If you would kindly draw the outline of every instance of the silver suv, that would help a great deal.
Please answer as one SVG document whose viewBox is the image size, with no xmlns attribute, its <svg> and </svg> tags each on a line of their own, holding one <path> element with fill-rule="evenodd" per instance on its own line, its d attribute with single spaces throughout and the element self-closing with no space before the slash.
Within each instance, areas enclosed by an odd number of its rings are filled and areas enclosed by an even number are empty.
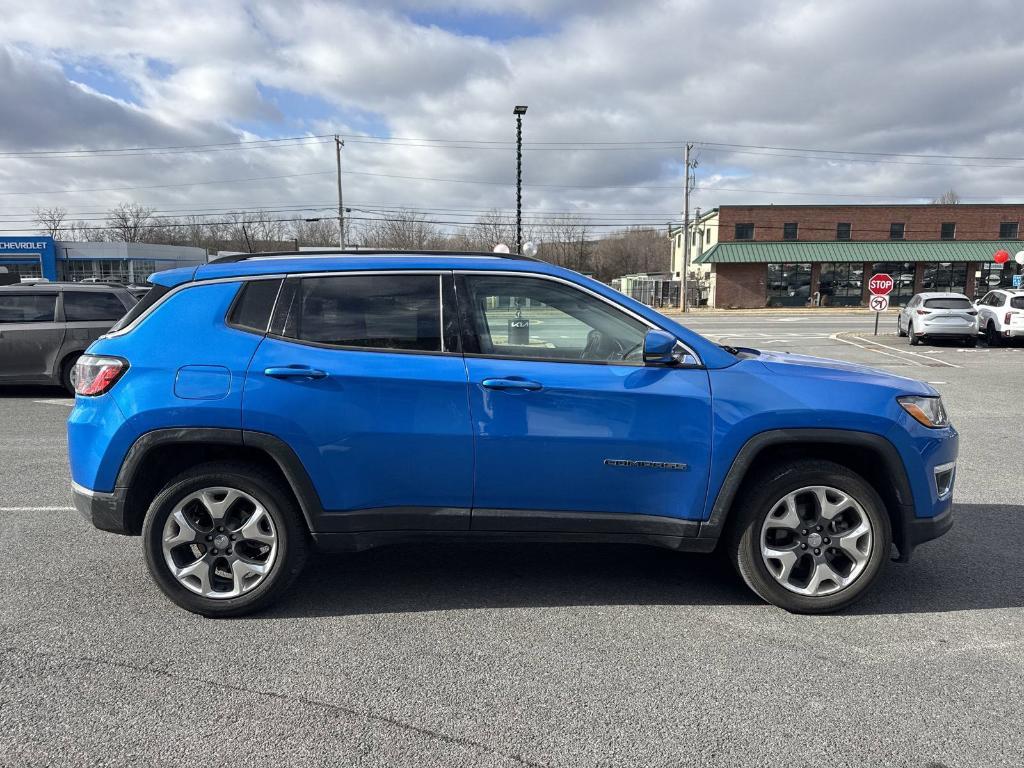
<svg viewBox="0 0 1024 768">
<path fill-rule="evenodd" d="M 70 393 L 74 392 L 71 376 L 75 363 L 83 351 L 137 303 L 135 297 L 123 287 L 97 284 L 65 283 L 25 283 L 0 287 L 0 384 L 60 384 Z"/>
</svg>

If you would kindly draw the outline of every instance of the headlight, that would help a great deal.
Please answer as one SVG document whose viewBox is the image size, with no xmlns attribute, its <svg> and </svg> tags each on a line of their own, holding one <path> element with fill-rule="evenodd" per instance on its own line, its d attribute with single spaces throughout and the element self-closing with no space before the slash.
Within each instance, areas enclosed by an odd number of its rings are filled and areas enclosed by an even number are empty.
<svg viewBox="0 0 1024 768">
<path fill-rule="evenodd" d="M 928 428 L 941 428 L 949 425 L 948 417 L 941 400 L 939 396 L 930 397 L 918 396 L 903 396 L 897 398 L 899 405 L 917 421 Z"/>
</svg>

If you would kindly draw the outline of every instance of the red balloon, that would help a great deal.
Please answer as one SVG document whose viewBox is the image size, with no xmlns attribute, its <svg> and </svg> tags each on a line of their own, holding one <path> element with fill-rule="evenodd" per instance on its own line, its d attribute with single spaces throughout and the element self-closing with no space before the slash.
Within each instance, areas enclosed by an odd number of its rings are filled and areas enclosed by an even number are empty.
<svg viewBox="0 0 1024 768">
<path fill-rule="evenodd" d="M 995 251 L 994 258 L 995 263 L 1000 264 L 1006 263 L 1010 259 L 1010 255 L 1007 251 L 1003 250 Z"/>
</svg>

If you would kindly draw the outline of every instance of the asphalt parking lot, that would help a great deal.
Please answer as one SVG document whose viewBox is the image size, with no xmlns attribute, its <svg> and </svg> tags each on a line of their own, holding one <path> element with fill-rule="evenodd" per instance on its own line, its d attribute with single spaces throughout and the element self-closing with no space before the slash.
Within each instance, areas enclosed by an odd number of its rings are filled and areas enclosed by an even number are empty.
<svg viewBox="0 0 1024 768">
<path fill-rule="evenodd" d="M 1024 497 L 1020 478 L 1024 441 L 1024 349 L 914 347 L 892 335 L 869 339 L 870 315 L 702 315 L 687 318 L 695 329 L 730 343 L 865 362 L 935 384 L 962 436 L 955 527 L 946 537 L 921 547 L 910 564 L 890 566 L 871 595 L 844 614 L 821 617 L 793 616 L 758 602 L 717 558 L 630 547 L 480 546 L 405 546 L 313 561 L 291 598 L 260 616 L 214 622 L 183 612 L 164 599 L 143 569 L 140 541 L 94 531 L 71 509 L 63 427 L 71 401 L 49 388 L 0 389 L 0 764 L 118 765 L 201 764 L 384 766 L 1018 766 L 1024 763 Z"/>
</svg>

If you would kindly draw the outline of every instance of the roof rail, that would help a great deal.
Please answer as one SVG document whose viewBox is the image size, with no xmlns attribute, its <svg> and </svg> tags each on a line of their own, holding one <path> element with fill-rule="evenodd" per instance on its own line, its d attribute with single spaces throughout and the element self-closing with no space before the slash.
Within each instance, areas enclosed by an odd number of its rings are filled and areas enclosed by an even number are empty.
<svg viewBox="0 0 1024 768">
<path fill-rule="evenodd" d="M 330 249 L 303 251 L 283 251 L 228 255 L 210 260 L 209 264 L 222 263 L 234 263 L 259 258 L 290 257 L 363 256 L 381 256 L 379 255 L 422 257 L 442 256 L 447 257 L 490 257 L 504 259 L 530 261 L 541 261 L 537 258 L 515 253 L 437 250 L 355 249 L 337 249 Z"/>
</svg>

